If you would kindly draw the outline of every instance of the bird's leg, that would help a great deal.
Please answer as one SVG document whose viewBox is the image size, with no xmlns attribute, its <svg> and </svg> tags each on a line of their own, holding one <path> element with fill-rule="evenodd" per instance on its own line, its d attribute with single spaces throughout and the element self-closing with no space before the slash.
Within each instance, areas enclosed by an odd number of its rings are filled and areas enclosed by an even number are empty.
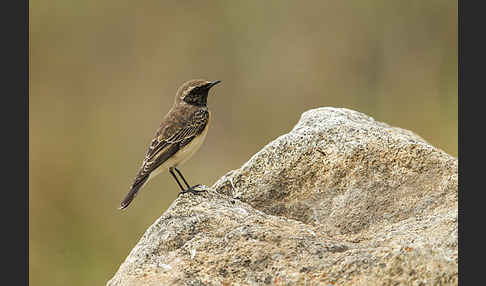
<svg viewBox="0 0 486 286">
<path fill-rule="evenodd" d="M 175 168 L 170 167 L 172 168 L 169 168 L 169 171 L 176 181 L 179 186 L 181 190 L 181 191 L 185 191 L 185 190 L 179 181 L 177 177 L 174 173 L 173 170 Z M 185 180 L 184 181 L 185 183 Z"/>
<path fill-rule="evenodd" d="M 190 186 L 185 179 L 181 172 L 176 168 L 174 168 L 177 172 L 184 182 L 188 189 L 191 188 Z"/>
<path fill-rule="evenodd" d="M 179 195 L 181 194 L 188 193 L 188 192 L 193 194 L 197 194 L 205 191 L 201 190 L 203 191 L 198 191 L 193 188 L 195 188 L 201 185 L 199 184 L 191 187 L 187 182 L 181 172 L 176 168 L 174 168 L 182 179 L 188 188 L 186 189 L 188 190 L 183 190 Z"/>
</svg>

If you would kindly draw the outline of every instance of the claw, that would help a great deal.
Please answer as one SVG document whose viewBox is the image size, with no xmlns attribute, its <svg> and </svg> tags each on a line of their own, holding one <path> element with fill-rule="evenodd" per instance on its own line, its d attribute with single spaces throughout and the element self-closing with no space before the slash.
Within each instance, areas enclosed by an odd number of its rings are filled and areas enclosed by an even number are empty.
<svg viewBox="0 0 486 286">
<path fill-rule="evenodd" d="M 189 193 L 193 194 L 198 195 L 201 193 L 207 191 L 205 190 L 196 190 L 194 189 L 198 187 L 202 185 L 200 184 L 199 184 L 194 186 L 193 186 L 187 189 L 187 190 L 182 191 L 177 195 L 180 196 L 182 194 Z"/>
</svg>

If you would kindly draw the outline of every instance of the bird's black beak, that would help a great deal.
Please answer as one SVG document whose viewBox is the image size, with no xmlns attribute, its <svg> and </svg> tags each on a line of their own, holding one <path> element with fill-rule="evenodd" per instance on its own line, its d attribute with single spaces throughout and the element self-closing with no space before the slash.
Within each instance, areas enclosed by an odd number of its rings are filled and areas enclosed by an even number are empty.
<svg viewBox="0 0 486 286">
<path fill-rule="evenodd" d="M 217 81 L 213 81 L 206 85 L 206 86 L 208 90 L 214 86 L 220 83 L 222 81 L 218 80 L 215 80 Z"/>
</svg>

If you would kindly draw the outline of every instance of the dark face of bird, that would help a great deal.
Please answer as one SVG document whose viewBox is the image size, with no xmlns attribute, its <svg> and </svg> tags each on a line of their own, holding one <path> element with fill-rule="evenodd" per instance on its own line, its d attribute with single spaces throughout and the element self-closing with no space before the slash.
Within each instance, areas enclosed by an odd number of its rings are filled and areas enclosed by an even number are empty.
<svg viewBox="0 0 486 286">
<path fill-rule="evenodd" d="M 218 80 L 214 81 L 198 80 L 192 80 L 185 83 L 179 90 L 178 94 L 180 94 L 176 100 L 181 100 L 189 104 L 200 107 L 203 107 L 207 105 L 207 101 L 208 93 L 211 87 L 221 82 Z"/>
</svg>

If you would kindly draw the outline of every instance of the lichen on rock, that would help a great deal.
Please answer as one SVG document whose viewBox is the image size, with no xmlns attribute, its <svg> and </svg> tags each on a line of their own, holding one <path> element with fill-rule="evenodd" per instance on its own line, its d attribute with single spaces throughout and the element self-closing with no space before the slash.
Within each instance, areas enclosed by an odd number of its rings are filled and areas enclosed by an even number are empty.
<svg viewBox="0 0 486 286">
<path fill-rule="evenodd" d="M 457 179 L 457 159 L 432 146 L 413 132 L 382 123 L 356 111 L 340 108 L 319 108 L 305 112 L 296 126 L 288 133 L 269 143 L 240 168 L 229 172 L 200 195 L 185 194 L 176 199 L 166 212 L 149 228 L 107 285 L 321 285 L 325 283 L 339 285 L 457 285 Z"/>
</svg>

